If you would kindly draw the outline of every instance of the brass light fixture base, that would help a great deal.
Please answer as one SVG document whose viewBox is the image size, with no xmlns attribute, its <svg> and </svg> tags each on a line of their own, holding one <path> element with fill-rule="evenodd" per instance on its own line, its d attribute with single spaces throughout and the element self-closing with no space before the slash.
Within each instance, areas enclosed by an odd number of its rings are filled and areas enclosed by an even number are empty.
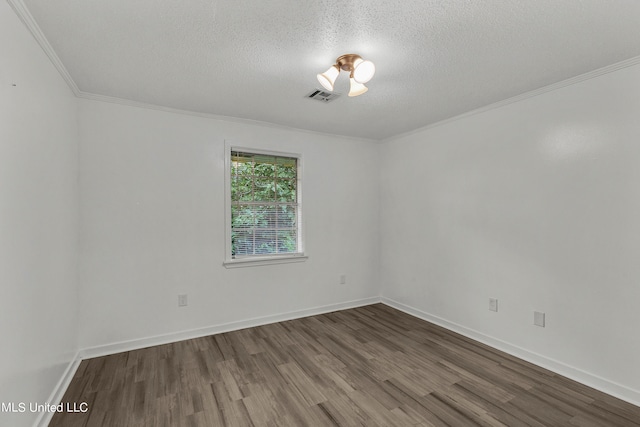
<svg viewBox="0 0 640 427">
<path fill-rule="evenodd" d="M 355 54 L 344 54 L 337 58 L 336 63 L 339 69 L 349 72 L 352 76 L 354 68 L 354 64 L 357 59 L 363 59 L 359 55 Z"/>
</svg>

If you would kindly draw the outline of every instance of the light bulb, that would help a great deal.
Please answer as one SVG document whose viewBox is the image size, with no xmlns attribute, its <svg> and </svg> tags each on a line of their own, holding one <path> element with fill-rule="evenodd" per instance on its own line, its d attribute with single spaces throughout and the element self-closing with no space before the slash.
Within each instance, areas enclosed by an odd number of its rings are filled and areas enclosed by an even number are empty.
<svg viewBox="0 0 640 427">
<path fill-rule="evenodd" d="M 328 70 L 321 74 L 318 74 L 317 77 L 318 80 L 323 87 L 329 91 L 333 91 L 335 81 L 340 72 L 338 68 L 333 64 Z"/>
<path fill-rule="evenodd" d="M 358 96 L 368 91 L 368 88 L 362 84 L 357 82 L 354 78 L 350 78 L 350 90 L 348 94 L 349 97 L 353 97 Z"/>
<path fill-rule="evenodd" d="M 359 83 L 366 83 L 371 80 L 371 79 L 375 73 L 375 65 L 370 61 L 356 61 L 353 73 L 353 78 Z"/>
</svg>

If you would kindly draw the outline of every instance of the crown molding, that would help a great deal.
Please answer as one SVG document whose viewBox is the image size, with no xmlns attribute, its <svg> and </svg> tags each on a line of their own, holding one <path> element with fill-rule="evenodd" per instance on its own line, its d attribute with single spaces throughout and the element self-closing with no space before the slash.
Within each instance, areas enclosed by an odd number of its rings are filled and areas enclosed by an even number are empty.
<svg viewBox="0 0 640 427">
<path fill-rule="evenodd" d="M 88 100 L 121 105 L 138 108 L 165 112 L 228 122 L 240 123 L 248 125 L 300 132 L 315 135 L 349 140 L 362 142 L 375 143 L 380 142 L 374 139 L 354 136 L 336 134 L 325 132 L 316 131 L 263 121 L 231 116 L 218 115 L 211 113 L 200 112 L 169 107 L 110 96 L 79 91 L 76 95 L 79 98 Z"/>
<path fill-rule="evenodd" d="M 26 26 L 77 98 L 109 103 L 124 105 L 133 107 L 160 111 L 229 122 L 234 122 L 257 126 L 296 131 L 315 135 L 324 136 L 369 143 L 378 141 L 373 139 L 361 137 L 342 135 L 304 129 L 262 121 L 193 111 L 140 102 L 126 99 L 81 91 L 56 53 L 22 0 L 6 0 L 16 14 Z"/>
<path fill-rule="evenodd" d="M 499 101 L 492 103 L 446 119 L 441 120 L 425 126 L 393 136 L 377 141 L 380 143 L 392 142 L 421 132 L 466 118 L 477 114 L 496 109 L 550 92 L 585 81 L 626 68 L 640 64 L 640 56 L 637 56 L 573 77 L 530 91 Z"/>
<path fill-rule="evenodd" d="M 446 119 L 383 139 L 375 139 L 335 134 L 315 131 L 261 121 L 192 111 L 134 101 L 121 98 L 95 94 L 81 91 L 44 35 L 33 17 L 22 0 L 6 0 L 32 34 L 70 88 L 76 97 L 91 100 L 111 103 L 212 119 L 235 122 L 273 128 L 293 130 L 306 133 L 347 139 L 357 141 L 383 143 L 394 141 L 477 114 L 495 109 L 582 82 L 629 67 L 640 64 L 640 56 L 635 57 L 625 60 L 524 93 L 474 109 Z"/>
<path fill-rule="evenodd" d="M 46 38 L 35 20 L 22 0 L 7 0 L 9 4 L 31 33 L 60 74 L 75 95 L 79 97 L 80 90 Z"/>
</svg>

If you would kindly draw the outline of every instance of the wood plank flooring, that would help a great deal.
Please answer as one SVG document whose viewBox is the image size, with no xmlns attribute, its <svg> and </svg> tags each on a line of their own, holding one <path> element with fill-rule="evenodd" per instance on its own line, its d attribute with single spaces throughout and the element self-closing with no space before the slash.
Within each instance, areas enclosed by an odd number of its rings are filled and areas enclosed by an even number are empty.
<svg viewBox="0 0 640 427">
<path fill-rule="evenodd" d="M 73 405 L 87 402 L 89 411 L 85 413 L 56 413 L 49 426 L 279 426 L 538 426 L 640 426 L 640 408 L 381 304 L 368 306 L 86 360 L 82 362 L 63 399 Z"/>
</svg>

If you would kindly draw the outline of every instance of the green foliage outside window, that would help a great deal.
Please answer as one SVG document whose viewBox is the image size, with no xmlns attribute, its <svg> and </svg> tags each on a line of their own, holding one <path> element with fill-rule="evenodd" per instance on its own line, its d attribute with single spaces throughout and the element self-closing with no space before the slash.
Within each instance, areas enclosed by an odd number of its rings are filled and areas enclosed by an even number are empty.
<svg viewBox="0 0 640 427">
<path fill-rule="evenodd" d="M 297 158 L 253 154 L 231 151 L 231 234 L 232 256 L 243 256 L 294 253 L 298 251 L 297 244 L 298 239 L 297 232 L 298 205 L 297 194 Z"/>
</svg>

